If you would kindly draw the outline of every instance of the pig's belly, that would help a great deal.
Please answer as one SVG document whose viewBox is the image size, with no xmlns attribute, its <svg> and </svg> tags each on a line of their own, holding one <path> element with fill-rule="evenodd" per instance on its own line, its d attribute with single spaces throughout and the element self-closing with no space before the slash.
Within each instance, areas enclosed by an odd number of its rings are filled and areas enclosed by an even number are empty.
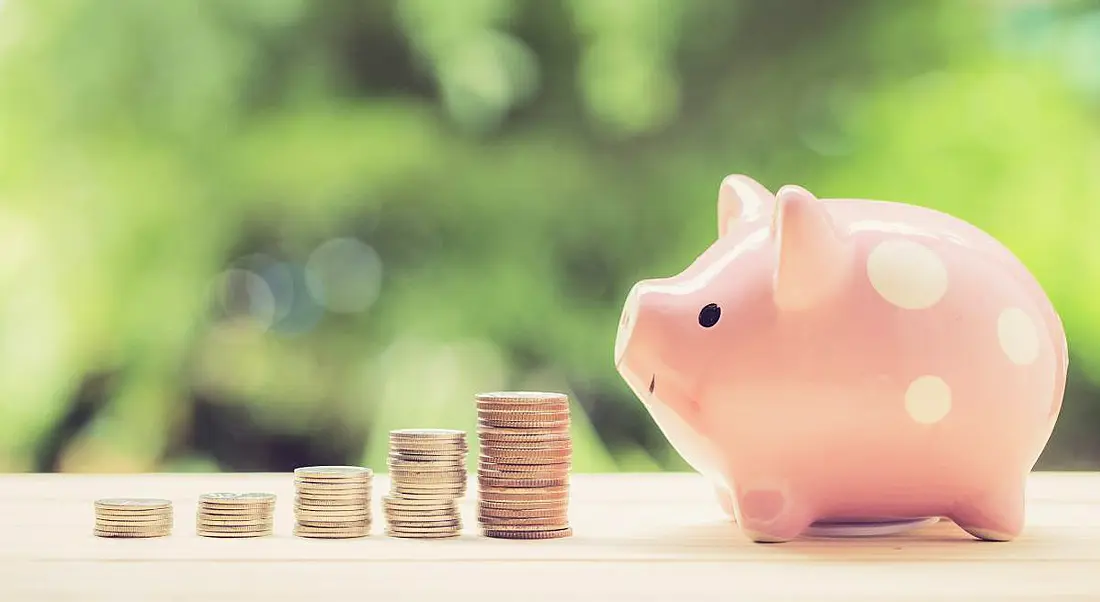
<svg viewBox="0 0 1100 602">
<path fill-rule="evenodd" d="M 985 495 L 994 495 L 1020 484 L 1032 465 L 1032 450 L 1042 444 L 1039 432 L 1001 439 L 987 435 L 1007 425 L 994 420 L 985 433 L 966 433 L 964 428 L 943 427 L 939 436 L 886 429 L 861 428 L 831 430 L 827 424 L 819 432 L 794 434 L 781 449 L 757 447 L 733 445 L 729 448 L 727 482 L 738 492 L 777 490 L 812 508 L 820 519 L 895 518 L 949 515 L 953 509 Z"/>
</svg>

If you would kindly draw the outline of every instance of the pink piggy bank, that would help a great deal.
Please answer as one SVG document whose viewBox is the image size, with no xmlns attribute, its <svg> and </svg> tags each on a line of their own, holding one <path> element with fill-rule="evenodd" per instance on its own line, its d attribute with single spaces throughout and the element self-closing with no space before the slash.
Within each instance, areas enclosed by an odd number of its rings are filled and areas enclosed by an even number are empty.
<svg viewBox="0 0 1100 602">
<path fill-rule="evenodd" d="M 616 367 L 683 458 L 714 482 L 723 507 L 754 542 L 786 542 L 816 524 L 948 517 L 976 539 L 1007 542 L 1023 529 L 1025 480 L 1046 445 L 1061 408 L 1068 363 L 1066 340 L 1060 319 L 1039 284 L 1014 255 L 992 237 L 968 223 L 933 210 L 905 204 L 866 200 L 818 199 L 802 187 L 785 186 L 775 195 L 750 178 L 734 175 L 722 181 L 718 201 L 718 239 L 680 275 L 638 282 L 628 294 L 613 351 Z"/>
</svg>

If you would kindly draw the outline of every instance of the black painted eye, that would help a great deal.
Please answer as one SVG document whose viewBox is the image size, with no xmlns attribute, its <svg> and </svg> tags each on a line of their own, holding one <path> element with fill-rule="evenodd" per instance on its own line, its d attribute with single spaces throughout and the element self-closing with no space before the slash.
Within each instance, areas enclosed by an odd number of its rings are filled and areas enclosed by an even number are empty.
<svg viewBox="0 0 1100 602">
<path fill-rule="evenodd" d="M 715 325 L 719 320 L 721 316 L 721 308 L 716 304 L 712 303 L 703 307 L 700 312 L 698 318 L 699 324 L 705 328 L 709 328 Z"/>
</svg>

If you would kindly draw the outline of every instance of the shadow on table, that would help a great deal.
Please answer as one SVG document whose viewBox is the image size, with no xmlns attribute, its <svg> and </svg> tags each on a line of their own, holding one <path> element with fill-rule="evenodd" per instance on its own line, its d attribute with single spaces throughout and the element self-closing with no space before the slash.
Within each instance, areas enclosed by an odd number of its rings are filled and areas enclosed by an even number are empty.
<svg viewBox="0 0 1100 602">
<path fill-rule="evenodd" d="M 804 536 L 791 542 L 776 544 L 757 544 L 748 539 L 733 522 L 721 520 L 661 530 L 648 531 L 645 540 L 633 542 L 636 550 L 639 543 L 657 556 L 698 560 L 755 559 L 789 557 L 805 560 L 811 558 L 857 560 L 924 560 L 947 549 L 960 554 L 975 550 L 977 545 L 988 550 L 990 545 L 1008 551 L 1005 547 L 1012 545 L 977 541 L 950 521 L 946 520 L 902 534 L 883 536 L 834 538 Z"/>
</svg>

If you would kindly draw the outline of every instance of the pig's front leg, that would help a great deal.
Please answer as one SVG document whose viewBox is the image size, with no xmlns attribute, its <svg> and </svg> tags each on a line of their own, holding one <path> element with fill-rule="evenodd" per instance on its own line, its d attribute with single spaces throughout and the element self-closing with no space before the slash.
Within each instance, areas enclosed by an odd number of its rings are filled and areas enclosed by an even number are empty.
<svg viewBox="0 0 1100 602">
<path fill-rule="evenodd" d="M 989 541 L 1010 541 L 1016 538 L 1023 530 L 1025 519 L 1024 481 L 1020 479 L 990 489 L 987 493 L 958 504 L 949 517 L 969 534 L 979 539 Z"/>
<path fill-rule="evenodd" d="M 728 487 L 722 484 L 714 484 L 715 495 L 724 513 L 732 520 L 736 521 L 736 505 L 732 494 Z"/>
<path fill-rule="evenodd" d="M 811 508 L 789 488 L 761 487 L 737 487 L 734 494 L 736 498 L 735 513 L 736 520 L 747 537 L 757 543 L 782 543 L 796 538 L 811 525 L 815 519 Z"/>
</svg>

